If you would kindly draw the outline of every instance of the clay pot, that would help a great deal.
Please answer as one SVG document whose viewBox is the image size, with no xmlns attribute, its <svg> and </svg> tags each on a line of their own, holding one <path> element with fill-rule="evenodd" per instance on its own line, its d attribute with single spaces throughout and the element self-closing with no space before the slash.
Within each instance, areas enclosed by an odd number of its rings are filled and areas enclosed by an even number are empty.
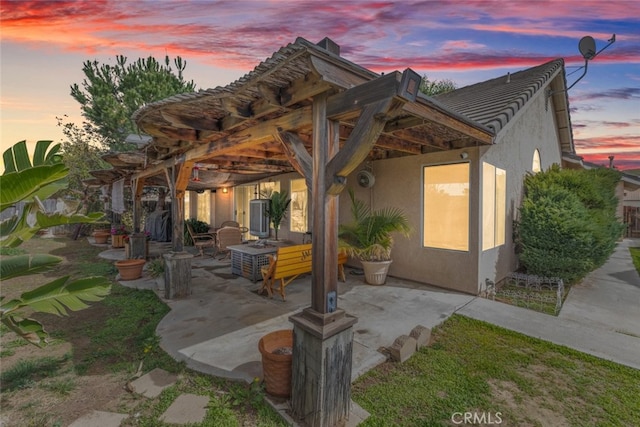
<svg viewBox="0 0 640 427">
<path fill-rule="evenodd" d="M 134 280 L 140 278 L 142 274 L 142 270 L 144 266 L 146 261 L 142 259 L 127 259 L 125 260 L 116 261 L 115 265 L 118 269 L 120 274 L 120 280 L 126 281 L 129 280 Z"/>
<path fill-rule="evenodd" d="M 93 233 L 93 235 L 96 244 L 106 244 L 111 233 L 107 232 L 98 232 L 98 231 Z"/>
</svg>

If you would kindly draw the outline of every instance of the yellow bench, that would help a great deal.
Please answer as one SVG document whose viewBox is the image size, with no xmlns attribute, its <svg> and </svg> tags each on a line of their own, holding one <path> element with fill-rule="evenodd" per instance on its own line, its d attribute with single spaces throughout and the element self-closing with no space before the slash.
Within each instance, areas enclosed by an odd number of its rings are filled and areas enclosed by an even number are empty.
<svg viewBox="0 0 640 427">
<path fill-rule="evenodd" d="M 286 301 L 285 287 L 300 275 L 311 272 L 312 264 L 311 244 L 305 244 L 278 248 L 276 255 L 268 255 L 269 261 L 269 265 L 262 267 L 261 270 L 263 281 L 260 291 L 261 294 L 265 289 L 271 299 L 273 296 L 273 285 L 276 280 L 280 280 L 280 291 L 283 301 Z M 345 283 L 344 265 L 347 260 L 347 254 L 341 251 L 338 256 L 338 276 L 341 281 Z"/>
</svg>

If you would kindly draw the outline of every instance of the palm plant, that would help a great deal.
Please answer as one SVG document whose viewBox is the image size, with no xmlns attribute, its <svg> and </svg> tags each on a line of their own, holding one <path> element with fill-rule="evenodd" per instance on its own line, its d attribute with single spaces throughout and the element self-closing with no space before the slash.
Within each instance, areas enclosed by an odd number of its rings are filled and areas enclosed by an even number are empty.
<svg viewBox="0 0 640 427">
<path fill-rule="evenodd" d="M 288 194 L 284 189 L 282 192 L 274 191 L 271 195 L 270 202 L 268 207 L 266 213 L 270 218 L 273 224 L 275 236 L 275 240 L 278 240 L 278 231 L 282 220 L 286 218 L 286 212 L 291 200 L 288 196 Z"/>
<path fill-rule="evenodd" d="M 41 229 L 65 224 L 96 223 L 103 217 L 102 213 L 82 215 L 47 214 L 40 200 L 49 197 L 59 190 L 66 187 L 66 177 L 69 171 L 61 162 L 59 151 L 59 143 L 48 150 L 51 141 L 37 141 L 32 163 L 28 155 L 25 141 L 21 141 L 3 153 L 5 172 L 0 178 L 0 213 L 24 201 L 24 207 L 21 213 L 12 216 L 0 223 L 0 248 L 15 247 L 34 236 Z M 0 321 L 10 329 L 30 343 L 40 346 L 46 346 L 48 335 L 41 324 L 33 319 L 23 318 L 20 313 L 20 309 L 27 308 L 31 310 L 59 315 L 66 315 L 68 310 L 79 310 L 87 307 L 86 302 L 100 301 L 110 290 L 110 283 L 105 277 L 91 277 L 72 281 L 67 275 L 24 293 L 18 298 L 6 302 L 0 296 Z M 11 278 L 44 272 L 63 260 L 59 257 L 46 254 L 27 255 L 5 256 L 0 264 L 0 279 L 4 281 Z"/>
<path fill-rule="evenodd" d="M 410 233 L 411 229 L 408 219 L 402 210 L 392 207 L 385 208 L 373 211 L 362 201 L 355 198 L 354 192 L 350 189 L 349 194 L 351 202 L 352 223 L 339 226 L 339 232 L 340 246 L 346 250 L 349 255 L 368 262 L 387 261 L 391 260 L 390 255 L 393 244 L 392 232 L 399 232 L 407 237 Z"/>
</svg>

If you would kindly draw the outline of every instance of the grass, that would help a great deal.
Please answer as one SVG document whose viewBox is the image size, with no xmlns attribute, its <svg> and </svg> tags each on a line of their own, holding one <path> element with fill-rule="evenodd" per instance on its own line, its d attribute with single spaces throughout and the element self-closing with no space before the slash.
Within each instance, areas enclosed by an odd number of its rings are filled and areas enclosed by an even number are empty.
<svg viewBox="0 0 640 427">
<path fill-rule="evenodd" d="M 636 269 L 640 274 L 640 247 L 633 247 L 629 249 L 631 250 L 630 251 L 633 263 Z"/>
<path fill-rule="evenodd" d="M 44 357 L 27 359 L 18 361 L 15 365 L 8 369 L 4 370 L 0 374 L 0 381 L 3 392 L 13 391 L 17 389 L 24 388 L 36 383 L 40 380 L 46 378 L 56 375 L 70 357 L 69 354 L 59 358 L 51 357 Z"/>
<path fill-rule="evenodd" d="M 499 414 L 504 425 L 564 425 L 575 426 L 594 425 L 623 426 L 640 424 L 640 371 L 581 353 L 567 348 L 529 337 L 455 314 L 433 332 L 434 344 L 418 352 L 404 364 L 386 363 L 364 375 L 353 385 L 352 398 L 372 415 L 362 426 L 422 426 L 451 425 L 454 413 Z"/>
<path fill-rule="evenodd" d="M 243 425 L 276 426 L 285 425 L 277 414 L 264 400 L 264 391 L 259 383 L 247 384 L 216 378 L 187 369 L 184 364 L 176 361 L 161 349 L 154 329 L 170 309 L 151 291 L 129 289 L 114 281 L 111 292 L 104 300 L 92 304 L 89 309 L 72 312 L 65 318 L 39 313 L 32 315 L 43 323 L 57 343 L 71 343 L 73 353 L 60 358 L 38 357 L 21 360 L 7 369 L 3 366 L 1 377 L 3 407 L 7 408 L 12 396 L 27 389 L 50 393 L 42 398 L 32 397 L 26 405 L 14 409 L 28 416 L 23 425 L 56 425 L 62 415 L 48 410 L 43 403 L 55 396 L 62 399 L 76 395 L 83 381 L 77 380 L 85 375 L 124 375 L 131 378 L 142 362 L 143 373 L 159 368 L 179 374 L 179 381 L 155 399 L 125 399 L 128 406 L 122 408 L 123 412 L 137 414 L 122 425 L 149 426 L 163 426 L 158 418 L 181 393 L 190 393 L 209 396 L 210 402 L 205 421 L 198 426 L 232 426 Z M 68 273 L 73 276 L 103 275 L 113 280 L 116 272 L 112 262 L 101 260 L 97 255 L 102 249 L 90 246 L 86 241 L 71 241 L 64 239 L 33 239 L 22 246 L 28 253 L 45 252 L 64 257 L 66 261 L 43 277 L 44 282 Z M 3 356 L 9 357 L 14 349 L 22 346 L 22 341 L 7 335 L 3 342 Z M 39 350 L 34 347 L 33 354 L 46 354 L 46 350 Z M 4 326 L 0 331 L 2 335 L 10 333 Z M 41 414 L 47 410 L 46 418 Z M 19 286 L 29 286 L 23 282 Z"/>
<path fill-rule="evenodd" d="M 450 419 L 455 412 L 500 415 L 503 425 L 640 425 L 640 371 L 629 368 L 460 316 L 455 315 L 433 331 L 433 345 L 420 351 L 404 364 L 385 363 L 360 378 L 352 388 L 352 398 L 372 414 L 363 426 L 423 426 L 456 424 Z M 138 414 L 122 423 L 128 426 L 162 426 L 159 417 L 181 392 L 209 396 L 210 402 L 205 420 L 200 426 L 229 426 L 244 425 L 273 426 L 286 425 L 263 400 L 264 392 L 259 382 L 247 385 L 194 372 L 172 359 L 159 347 L 154 328 L 169 310 L 153 292 L 128 289 L 114 283 L 111 295 L 87 310 L 71 313 L 70 320 L 44 315 L 38 316 L 58 340 L 70 342 L 73 347 L 72 361 L 68 356 L 56 358 L 40 357 L 22 360 L 8 370 L 4 368 L 1 377 L 3 396 L 21 392 L 26 388 L 38 388 L 62 397 L 77 391 L 79 382 L 70 377 L 65 364 L 71 363 L 76 374 L 81 375 L 99 372 L 134 373 L 142 359 L 144 373 L 158 367 L 179 374 L 179 381 L 156 398 L 135 400 L 135 408 L 126 407 L 122 411 Z M 50 276 L 101 272 L 112 279 L 115 273 L 110 262 L 101 261 L 92 247 L 75 242 L 65 242 L 65 247 L 52 250 L 57 255 L 75 258 L 76 262 L 62 266 Z M 44 404 L 35 399 L 21 411 L 33 414 L 28 425 L 48 425 L 41 416 Z M 640 269 L 640 248 L 632 248 L 635 266 Z M 20 346 L 16 340 L 2 346 L 4 352 Z"/>
</svg>

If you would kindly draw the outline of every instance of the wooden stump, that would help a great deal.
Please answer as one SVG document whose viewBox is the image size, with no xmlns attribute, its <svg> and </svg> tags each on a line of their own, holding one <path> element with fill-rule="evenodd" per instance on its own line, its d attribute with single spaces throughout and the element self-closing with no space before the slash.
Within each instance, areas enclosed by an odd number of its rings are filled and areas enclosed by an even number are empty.
<svg viewBox="0 0 640 427">
<path fill-rule="evenodd" d="M 191 262 L 193 255 L 187 252 L 170 252 L 163 255 L 165 262 L 165 298 L 172 299 L 187 296 L 191 293 L 190 287 L 191 281 Z"/>
</svg>

